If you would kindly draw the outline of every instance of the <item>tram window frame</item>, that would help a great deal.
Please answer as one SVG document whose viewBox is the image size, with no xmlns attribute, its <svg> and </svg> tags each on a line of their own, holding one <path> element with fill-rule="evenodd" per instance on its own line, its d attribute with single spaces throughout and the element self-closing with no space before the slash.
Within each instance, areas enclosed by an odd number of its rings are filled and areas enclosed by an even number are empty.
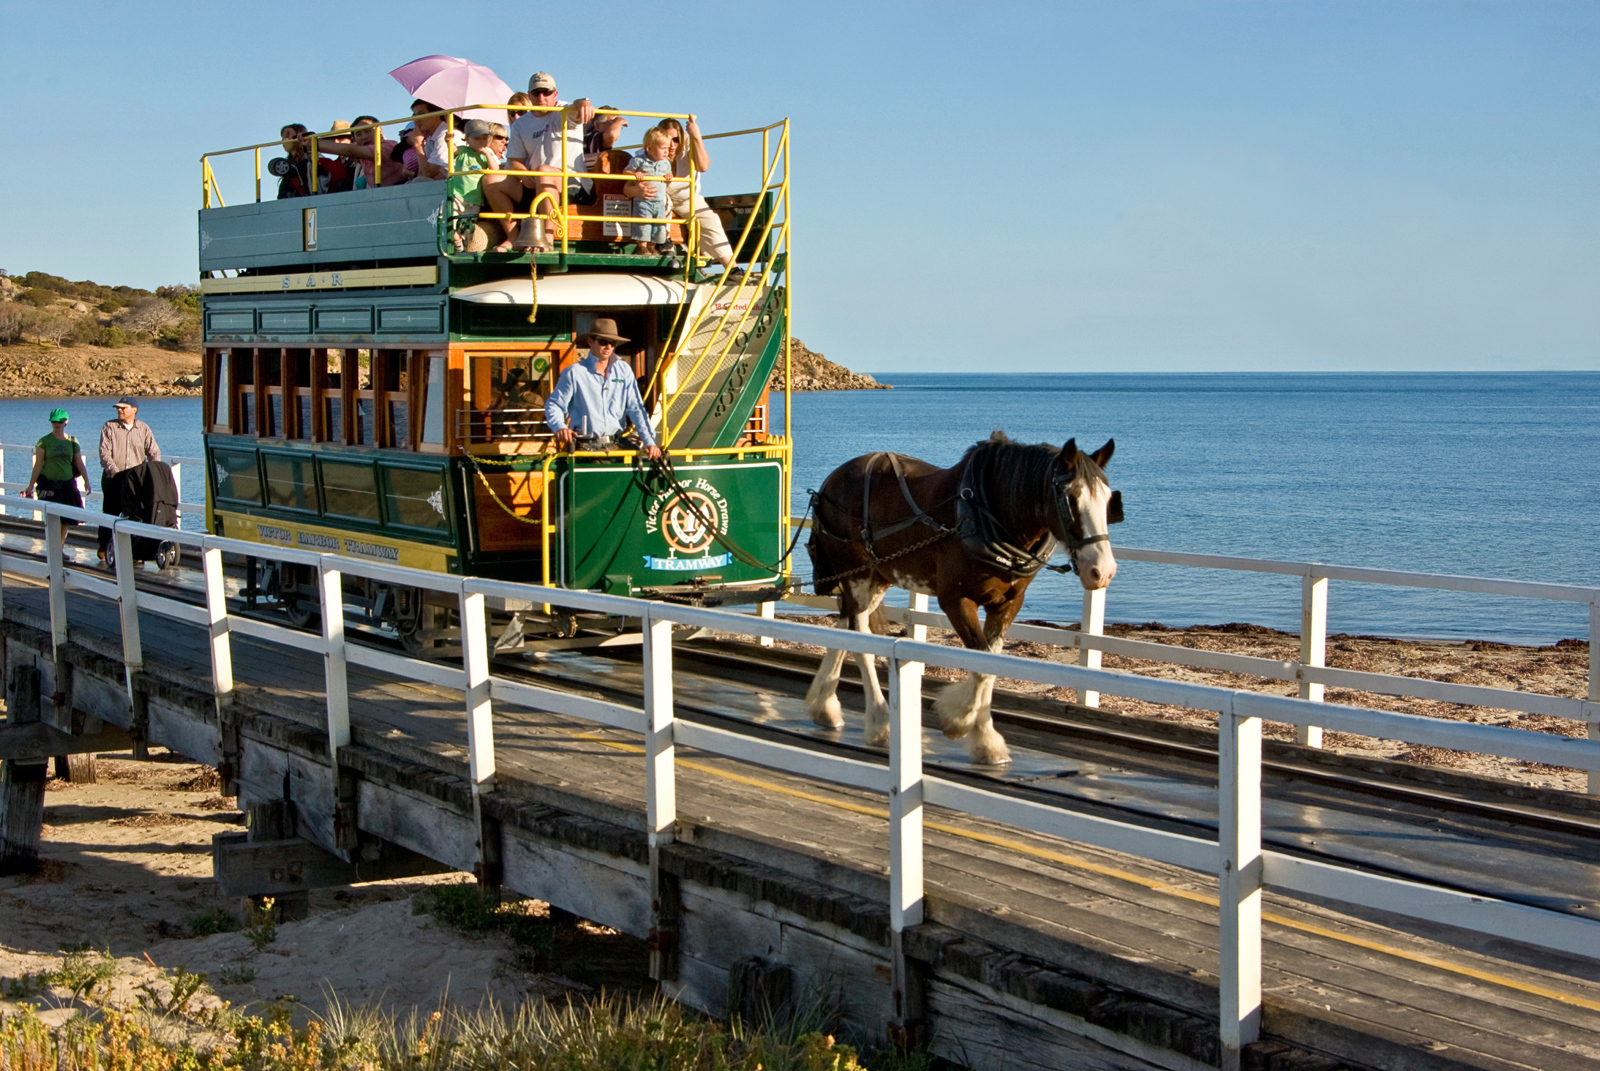
<svg viewBox="0 0 1600 1071">
<path fill-rule="evenodd" d="M 445 453 L 449 439 L 448 386 L 450 375 L 448 351 L 429 350 L 425 351 L 412 351 L 413 374 L 414 416 L 416 452 Z"/>
<path fill-rule="evenodd" d="M 206 412 L 205 423 L 208 430 L 214 433 L 231 433 L 230 414 L 232 410 L 230 388 L 231 378 L 230 373 L 231 349 L 210 351 L 206 358 L 204 382 L 205 388 L 204 404 Z"/>
<path fill-rule="evenodd" d="M 434 536 L 449 536 L 452 531 L 451 514 L 453 505 L 450 500 L 449 470 L 445 468 L 402 464 L 380 463 L 380 490 L 383 501 L 384 526 Z M 432 477 L 438 481 L 439 506 L 433 507 L 439 518 L 438 522 L 425 525 L 412 524 L 403 519 L 404 513 L 397 500 L 426 502 L 432 507 L 431 496 L 418 498 L 414 495 L 403 495 L 397 492 L 395 477 L 397 473 Z"/>
<path fill-rule="evenodd" d="M 375 460 L 344 457 L 337 458 L 318 456 L 316 466 L 322 516 L 369 525 L 379 529 L 384 526 L 383 495 Z M 330 506 L 329 483 L 329 469 L 365 470 L 370 478 L 371 491 L 353 487 L 347 483 L 339 483 L 339 490 L 362 495 L 370 495 L 372 504 L 372 515 L 336 510 Z"/>
<path fill-rule="evenodd" d="M 310 385 L 312 377 L 312 351 L 304 348 L 284 349 L 283 378 L 284 404 L 286 425 L 283 438 L 307 442 L 314 439 L 316 405 L 314 392 Z"/>
<path fill-rule="evenodd" d="M 312 359 L 314 438 L 318 442 L 341 443 L 345 442 L 344 425 L 348 408 L 345 404 L 344 385 L 347 378 L 344 373 L 344 351 L 337 348 L 319 348 L 312 351 Z M 330 411 L 330 405 L 337 401 L 339 408 L 337 419 Z M 338 372 L 330 371 L 330 363 L 338 366 Z M 338 383 L 330 382 L 334 376 L 338 376 Z"/>
<path fill-rule="evenodd" d="M 252 447 L 239 448 L 217 448 L 212 451 L 211 481 L 214 500 L 220 503 L 261 507 L 264 501 L 265 483 L 261 471 L 259 452 Z M 217 473 L 226 473 L 230 489 L 236 477 L 234 473 L 247 471 L 254 468 L 255 497 L 251 498 L 240 495 L 224 493 L 223 484 Z M 240 464 L 237 469 L 229 465 L 229 459 L 236 458 L 242 461 L 247 456 L 251 464 Z"/>
<path fill-rule="evenodd" d="M 260 452 L 260 467 L 262 483 L 263 500 L 267 508 L 312 516 L 319 515 L 319 499 L 315 458 L 313 454 L 265 450 Z M 297 498 L 301 504 L 276 501 L 273 463 L 285 463 L 301 467 L 301 478 L 279 481 L 297 489 Z"/>
<path fill-rule="evenodd" d="M 258 418 L 256 434 L 258 438 L 287 438 L 284 432 L 285 408 L 282 384 L 284 351 L 280 348 L 257 348 L 255 355 L 255 376 Z"/>
<path fill-rule="evenodd" d="M 255 349 L 233 350 L 232 359 L 232 398 L 233 406 L 231 430 L 234 434 L 255 435 L 258 422 L 259 407 L 255 391 Z"/>
<path fill-rule="evenodd" d="M 488 348 L 473 347 L 464 352 L 464 382 L 458 393 L 461 408 L 457 411 L 456 442 L 458 448 L 537 445 L 541 448 L 554 438 L 544 421 L 543 406 L 562 372 L 577 360 L 578 349 L 569 341 Z M 493 399 L 505 377 L 518 366 L 527 369 L 520 388 L 538 396 L 541 405 L 512 412 L 538 413 L 537 417 L 514 422 L 519 427 L 525 423 L 532 426 L 509 436 L 496 434 Z M 530 379 L 535 363 L 543 358 L 546 368 Z"/>
<path fill-rule="evenodd" d="M 384 351 L 363 348 L 345 351 L 353 356 L 353 389 L 350 393 L 351 402 L 350 417 L 347 421 L 347 445 L 378 447 L 383 445 L 382 432 L 377 395 L 374 387 Z M 362 357 L 364 353 L 366 362 L 365 376 L 362 373 Z M 352 367 L 352 358 L 347 357 L 347 368 Z"/>
</svg>

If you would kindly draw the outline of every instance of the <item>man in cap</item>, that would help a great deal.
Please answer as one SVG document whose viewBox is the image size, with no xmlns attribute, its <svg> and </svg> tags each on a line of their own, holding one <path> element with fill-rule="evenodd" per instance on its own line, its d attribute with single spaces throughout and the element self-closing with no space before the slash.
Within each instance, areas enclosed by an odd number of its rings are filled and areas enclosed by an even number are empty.
<svg viewBox="0 0 1600 1071">
<path fill-rule="evenodd" d="M 102 473 L 103 512 L 116 516 L 122 514 L 121 482 L 113 479 L 117 474 L 137 467 L 147 461 L 160 461 L 161 454 L 151 428 L 137 417 L 138 401 L 125 395 L 115 405 L 116 416 L 103 425 L 100 438 L 99 451 Z M 104 562 L 112 534 L 110 528 L 99 529 L 99 559 Z"/>
<path fill-rule="evenodd" d="M 546 72 L 538 72 L 529 79 L 528 93 L 535 105 L 556 107 L 561 110 L 525 112 L 511 124 L 508 137 L 506 168 L 546 173 L 507 178 L 520 184 L 517 212 L 527 212 L 539 193 L 547 191 L 559 198 L 564 144 L 566 170 L 577 171 L 583 168 L 585 127 L 594 117 L 594 105 L 585 97 L 570 103 L 559 100 L 554 77 Z M 524 223 L 515 247 L 550 249 L 552 244 L 550 237 L 539 239 L 537 222 L 531 219 Z M 583 199 L 592 187 L 590 179 L 573 179 L 571 199 Z M 540 205 L 541 213 L 550 211 L 545 205 Z"/>
<path fill-rule="evenodd" d="M 572 445 L 579 436 L 613 436 L 620 432 L 625 416 L 643 444 L 645 453 L 651 460 L 661 457 L 661 450 L 656 444 L 634 375 L 627 362 L 616 357 L 616 345 L 630 341 L 617 333 L 617 326 L 612 319 L 595 319 L 592 330 L 578 338 L 577 344 L 588 346 L 589 356 L 564 371 L 545 403 L 546 422 L 560 445 Z"/>
</svg>

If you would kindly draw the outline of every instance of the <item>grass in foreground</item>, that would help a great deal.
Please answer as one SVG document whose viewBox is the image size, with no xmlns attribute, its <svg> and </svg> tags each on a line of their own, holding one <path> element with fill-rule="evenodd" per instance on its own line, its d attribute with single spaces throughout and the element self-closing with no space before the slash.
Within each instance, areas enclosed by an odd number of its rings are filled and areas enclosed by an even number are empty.
<svg viewBox="0 0 1600 1071">
<path fill-rule="evenodd" d="M 490 1006 L 476 1012 L 442 1011 L 401 1021 L 371 1010 L 333 1004 L 328 1014 L 301 1029 L 291 1025 L 289 1005 L 280 1002 L 264 1016 L 215 1015 L 201 1043 L 168 1017 L 148 1011 L 81 1017 L 54 1032 L 29 1010 L 0 1022 L 0 1068 L 13 1071 L 509 1071 L 855 1071 L 865 1068 L 854 1050 L 819 1032 L 755 1031 L 698 1016 L 662 999 L 627 1004 L 604 998 L 585 1003 L 525 1005 L 511 1013 Z M 925 1061 L 896 1057 L 892 1067 L 912 1071 Z"/>
</svg>

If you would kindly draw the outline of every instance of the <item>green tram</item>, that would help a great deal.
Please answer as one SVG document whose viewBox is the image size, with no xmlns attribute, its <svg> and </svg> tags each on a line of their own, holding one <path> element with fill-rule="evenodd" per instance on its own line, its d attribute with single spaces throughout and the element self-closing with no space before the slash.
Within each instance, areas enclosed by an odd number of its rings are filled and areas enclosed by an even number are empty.
<svg viewBox="0 0 1600 1071">
<path fill-rule="evenodd" d="M 698 221 L 673 222 L 671 246 L 660 256 L 639 256 L 621 218 L 632 214 L 619 175 L 627 153 L 603 154 L 593 175 L 594 204 L 549 200 L 533 207 L 560 236 L 552 253 L 487 253 L 492 229 L 516 219 L 452 220 L 443 180 L 262 201 L 262 154 L 277 142 L 205 155 L 198 238 L 204 325 L 203 408 L 208 530 L 234 539 L 348 555 L 413 568 L 712 605 L 773 600 L 785 581 L 791 446 L 788 406 L 775 420 L 767 389 L 776 369 L 789 397 L 788 126 L 784 123 L 716 136 L 759 141 L 761 158 L 755 193 L 706 198 L 727 229 L 738 271 L 711 275 L 695 251 Z M 617 351 L 632 366 L 670 469 L 620 447 L 560 449 L 545 426 L 542 405 L 563 369 L 587 355 L 575 343 L 598 317 L 611 319 L 631 342 Z M 454 609 L 424 592 L 347 576 L 345 597 L 419 652 L 449 641 Z M 276 601 L 297 624 L 309 622 L 318 599 L 310 569 L 263 560 L 251 561 L 247 595 Z M 571 635 L 573 619 L 518 606 L 511 633 Z M 254 156 L 255 200 L 225 205 L 220 179 L 246 170 Z M 470 229 L 464 252 L 454 250 L 464 225 Z"/>
</svg>

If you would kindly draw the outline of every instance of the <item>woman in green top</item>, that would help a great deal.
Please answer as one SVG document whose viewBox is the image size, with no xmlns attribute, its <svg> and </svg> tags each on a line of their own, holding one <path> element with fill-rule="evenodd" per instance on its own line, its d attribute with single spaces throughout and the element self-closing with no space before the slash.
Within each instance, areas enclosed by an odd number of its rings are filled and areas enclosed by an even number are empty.
<svg viewBox="0 0 1600 1071">
<path fill-rule="evenodd" d="M 27 487 L 22 491 L 23 497 L 37 497 L 43 500 L 78 507 L 84 505 L 76 479 L 82 477 L 84 494 L 91 489 L 78 440 L 65 434 L 69 416 L 65 408 L 55 408 L 49 415 L 52 431 L 36 442 L 33 467 Z"/>
</svg>

